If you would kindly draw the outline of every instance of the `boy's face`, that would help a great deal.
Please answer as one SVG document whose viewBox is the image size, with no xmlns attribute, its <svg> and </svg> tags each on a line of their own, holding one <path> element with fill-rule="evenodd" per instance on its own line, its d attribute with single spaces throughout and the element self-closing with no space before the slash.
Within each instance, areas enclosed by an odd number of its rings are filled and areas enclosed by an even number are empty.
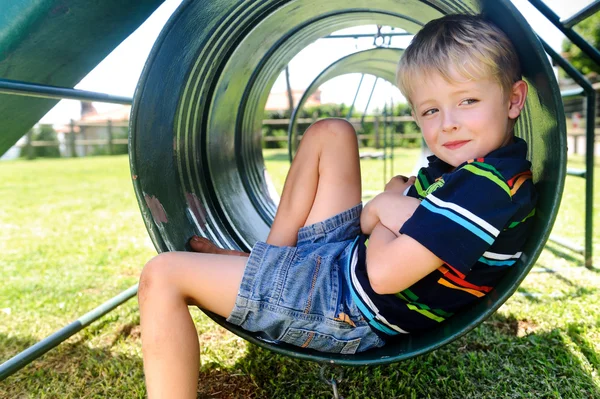
<svg viewBox="0 0 600 399">
<path fill-rule="evenodd" d="M 483 157 L 492 151 L 508 144 L 512 139 L 512 121 L 518 117 L 523 106 L 527 92 L 527 85 L 522 80 L 514 84 L 510 93 L 504 95 L 500 86 L 496 81 L 488 78 L 469 80 L 456 73 L 451 73 L 454 82 L 448 82 L 438 73 L 430 73 L 424 76 L 412 97 L 413 114 L 422 131 L 425 140 L 430 149 L 438 158 L 455 167 L 471 159 Z"/>
</svg>

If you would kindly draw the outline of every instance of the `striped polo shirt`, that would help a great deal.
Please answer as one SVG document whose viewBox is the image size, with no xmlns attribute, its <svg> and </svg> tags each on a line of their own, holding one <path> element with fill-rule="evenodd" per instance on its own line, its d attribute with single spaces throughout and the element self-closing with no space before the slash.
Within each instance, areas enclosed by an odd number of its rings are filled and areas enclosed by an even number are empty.
<svg viewBox="0 0 600 399">
<path fill-rule="evenodd" d="M 401 228 L 400 233 L 409 235 L 444 261 L 443 265 L 404 291 L 395 294 L 381 295 L 374 292 L 369 284 L 365 262 L 368 237 L 360 236 L 357 240 L 353 258 L 348 264 L 352 295 L 373 328 L 384 338 L 395 335 L 427 329 L 442 322 L 460 309 L 489 293 L 507 269 L 513 266 L 521 255 L 521 250 L 531 229 L 537 196 L 527 155 L 527 144 L 516 136 L 511 144 L 493 151 L 485 157 L 467 161 L 455 169 L 435 156 L 428 157 L 429 165 L 419 171 L 416 181 L 406 195 L 420 199 L 421 203 L 412 216 Z"/>
</svg>

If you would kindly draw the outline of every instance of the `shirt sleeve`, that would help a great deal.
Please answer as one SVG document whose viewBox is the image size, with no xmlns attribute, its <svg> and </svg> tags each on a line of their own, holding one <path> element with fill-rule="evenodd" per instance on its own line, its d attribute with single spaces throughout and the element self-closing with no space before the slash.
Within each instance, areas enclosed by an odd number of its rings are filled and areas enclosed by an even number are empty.
<svg viewBox="0 0 600 399">
<path fill-rule="evenodd" d="M 443 184 L 439 184 L 435 190 L 427 194 L 411 218 L 406 221 L 399 232 L 408 235 L 420 243 L 449 265 L 465 274 L 469 272 L 474 264 L 493 243 L 516 210 L 512 202 L 511 193 L 506 181 L 496 169 L 485 163 L 473 162 L 442 176 Z"/>
</svg>

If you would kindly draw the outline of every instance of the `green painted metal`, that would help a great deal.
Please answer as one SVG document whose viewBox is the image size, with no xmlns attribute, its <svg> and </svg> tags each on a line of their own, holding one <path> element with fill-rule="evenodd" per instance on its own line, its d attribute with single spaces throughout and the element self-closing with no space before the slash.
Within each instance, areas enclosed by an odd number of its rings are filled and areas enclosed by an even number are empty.
<svg viewBox="0 0 600 399">
<path fill-rule="evenodd" d="M 77 0 L 14 0 L 2 1 L 0 15 L 0 78 L 4 79 L 65 87 L 73 87 L 133 31 L 161 4 L 164 0 L 109 0 L 99 1 Z M 0 137 L 0 155 L 4 153 L 21 137 L 48 111 L 56 104 L 58 100 L 30 98 L 12 95 L 0 94 L 0 119 L 2 126 Z"/>
<path fill-rule="evenodd" d="M 574 66 L 553 50 L 550 46 L 543 42 L 544 47 L 546 51 L 551 57 L 582 89 L 586 97 L 586 167 L 584 176 L 586 180 L 585 209 L 585 228 L 584 263 L 586 267 L 593 268 L 593 210 L 594 206 L 593 199 L 594 181 L 595 123 L 596 97 L 597 95 L 590 81 L 577 70 Z"/>
<path fill-rule="evenodd" d="M 392 26 L 414 33 L 427 21 L 448 13 L 483 11 L 513 39 L 522 61 L 524 76 L 530 85 L 529 98 L 516 127 L 518 134 L 529 142 L 534 177 L 540 196 L 535 228 L 519 262 L 492 292 L 476 305 L 452 318 L 438 328 L 418 335 L 410 335 L 379 349 L 355 355 L 332 355 L 264 342 L 255 335 L 228 324 L 221 317 L 210 315 L 214 320 L 246 339 L 276 352 L 307 360 L 358 366 L 396 362 L 434 350 L 465 334 L 491 315 L 517 288 L 543 249 L 557 214 L 566 172 L 566 130 L 560 92 L 542 46 L 523 18 L 508 0 L 374 0 L 367 2 L 360 0 L 229 0 L 205 2 L 188 0 L 184 2 L 168 22 L 152 50 L 134 98 L 130 137 L 130 160 L 134 186 L 147 229 L 158 251 L 184 250 L 186 241 L 194 234 L 205 236 L 228 248 L 250 249 L 255 241 L 265 239 L 275 211 L 275 204 L 268 194 L 261 145 L 262 116 L 268 94 L 280 72 L 296 54 L 313 41 L 341 29 L 366 24 Z"/>
<path fill-rule="evenodd" d="M 306 89 L 303 95 L 300 99 L 290 119 L 290 123 L 288 129 L 288 154 L 291 162 L 298 146 L 298 129 L 297 124 L 298 116 L 304 105 L 310 96 L 314 94 L 324 83 L 336 77 L 352 73 L 370 74 L 394 84 L 397 64 L 404 50 L 394 48 L 374 48 L 354 53 L 344 57 L 333 63 L 321 72 Z"/>
<path fill-rule="evenodd" d="M 559 16 L 553 12 L 553 10 L 541 0 L 527 0 L 553 24 L 574 44 L 580 49 L 598 65 L 600 65 L 600 50 L 591 45 L 589 42 L 576 32 L 569 26 L 567 26 L 561 21 Z M 594 9 L 598 5 L 591 5 Z"/>
<path fill-rule="evenodd" d="M 65 99 L 70 99 L 84 101 L 94 101 L 130 105 L 132 102 L 132 98 L 111 95 L 107 94 L 68 88 L 22 82 L 4 79 L 0 79 L 0 93 L 31 97 L 42 98 L 56 99 L 60 100 Z"/>
<path fill-rule="evenodd" d="M 561 20 L 561 24 L 567 28 L 571 28 L 594 14 L 600 10 L 600 0 L 595 0 L 594 2 L 589 4 L 578 12 L 573 15 L 565 20 Z"/>
<path fill-rule="evenodd" d="M 572 168 L 567 168 L 567 175 L 572 176 L 585 178 L 586 176 L 586 171 L 584 170 Z"/>
<path fill-rule="evenodd" d="M 363 38 L 374 38 L 378 35 L 368 34 L 334 34 L 336 35 L 331 35 L 323 37 L 323 39 L 339 39 L 356 38 L 354 39 Z M 381 36 L 387 38 L 391 37 L 395 37 L 408 36 L 413 34 L 407 33 L 398 33 L 391 32 L 387 33 L 382 33 Z"/>
<path fill-rule="evenodd" d="M 591 16 L 600 11 L 600 0 L 597 0 L 589 4 L 565 20 L 560 21 L 565 28 L 571 28 Z"/>
</svg>

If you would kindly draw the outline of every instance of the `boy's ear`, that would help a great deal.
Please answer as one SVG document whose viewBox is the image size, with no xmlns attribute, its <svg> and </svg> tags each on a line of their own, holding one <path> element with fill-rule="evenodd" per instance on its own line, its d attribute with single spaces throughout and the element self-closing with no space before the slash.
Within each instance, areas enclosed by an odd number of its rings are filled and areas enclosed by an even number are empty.
<svg viewBox="0 0 600 399">
<path fill-rule="evenodd" d="M 509 100 L 509 104 L 508 117 L 511 119 L 516 119 L 520 114 L 524 106 L 528 91 L 528 86 L 526 82 L 521 79 L 513 84 L 510 95 Z"/>
<path fill-rule="evenodd" d="M 420 128 L 419 122 L 416 116 L 415 115 L 414 110 L 411 109 L 411 115 L 413 118 L 417 126 Z"/>
</svg>

